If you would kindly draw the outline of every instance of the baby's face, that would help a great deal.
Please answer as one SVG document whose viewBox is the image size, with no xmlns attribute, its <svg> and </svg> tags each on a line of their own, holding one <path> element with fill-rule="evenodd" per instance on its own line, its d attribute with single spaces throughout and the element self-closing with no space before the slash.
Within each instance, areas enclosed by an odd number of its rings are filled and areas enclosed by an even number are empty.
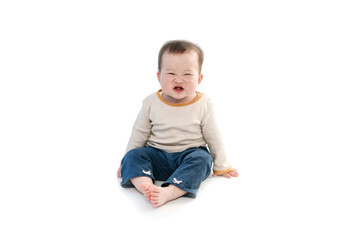
<svg viewBox="0 0 337 240">
<path fill-rule="evenodd" d="M 202 80 L 203 76 L 199 71 L 198 54 L 194 51 L 190 51 L 182 54 L 172 54 L 165 52 L 162 57 L 162 62 L 161 71 L 157 73 L 157 76 L 162 89 L 163 94 L 163 98 L 167 101 L 171 103 L 185 103 L 190 101 L 194 99 L 196 95 L 195 91 Z"/>
</svg>

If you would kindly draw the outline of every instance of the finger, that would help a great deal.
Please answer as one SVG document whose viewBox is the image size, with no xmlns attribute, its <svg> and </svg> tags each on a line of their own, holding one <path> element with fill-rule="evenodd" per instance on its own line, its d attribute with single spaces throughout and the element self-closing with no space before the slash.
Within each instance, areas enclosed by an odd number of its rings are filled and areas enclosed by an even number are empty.
<svg viewBox="0 0 337 240">
<path fill-rule="evenodd" d="M 231 175 L 228 173 L 224 174 L 223 176 L 227 178 L 231 178 Z"/>
<path fill-rule="evenodd" d="M 117 177 L 120 178 L 121 176 L 121 167 L 119 167 L 117 173 Z"/>
</svg>

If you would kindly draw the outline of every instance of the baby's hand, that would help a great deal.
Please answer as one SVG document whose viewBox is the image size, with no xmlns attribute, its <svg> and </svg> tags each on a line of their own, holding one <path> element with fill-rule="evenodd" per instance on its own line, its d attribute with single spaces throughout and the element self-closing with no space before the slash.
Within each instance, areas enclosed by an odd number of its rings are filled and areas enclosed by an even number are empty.
<svg viewBox="0 0 337 240">
<path fill-rule="evenodd" d="M 120 166 L 117 172 L 117 177 L 121 183 L 122 180 L 121 175 L 121 166 Z"/>
<path fill-rule="evenodd" d="M 234 177 L 238 177 L 239 175 L 237 170 L 235 169 L 231 169 L 233 170 L 229 172 L 222 175 L 217 175 L 213 174 L 213 176 L 221 176 L 229 178 Z"/>
</svg>

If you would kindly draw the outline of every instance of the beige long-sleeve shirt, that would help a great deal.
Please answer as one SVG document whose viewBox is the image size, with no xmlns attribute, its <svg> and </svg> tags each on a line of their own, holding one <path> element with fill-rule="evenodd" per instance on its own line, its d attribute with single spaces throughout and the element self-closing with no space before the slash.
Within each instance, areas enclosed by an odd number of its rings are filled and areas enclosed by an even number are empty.
<svg viewBox="0 0 337 240">
<path fill-rule="evenodd" d="M 159 149 L 169 153 L 180 152 L 193 147 L 208 146 L 213 160 L 213 170 L 216 175 L 221 175 L 232 170 L 227 160 L 224 145 L 216 122 L 212 103 L 205 94 L 199 93 L 197 97 L 190 102 L 182 104 L 173 104 L 166 101 L 161 95 L 161 89 L 159 91 L 150 95 L 143 101 L 143 105 L 133 127 L 132 133 L 127 147 L 127 151 L 140 147 L 149 146 Z"/>
</svg>

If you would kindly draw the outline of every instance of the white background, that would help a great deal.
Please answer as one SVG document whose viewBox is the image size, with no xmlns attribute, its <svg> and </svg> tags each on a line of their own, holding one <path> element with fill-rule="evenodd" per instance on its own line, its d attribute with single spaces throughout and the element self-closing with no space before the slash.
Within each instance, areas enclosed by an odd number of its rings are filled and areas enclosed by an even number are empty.
<svg viewBox="0 0 337 240">
<path fill-rule="evenodd" d="M 158 240 L 188 237 L 242 239 L 336 239 L 337 128 L 336 123 L 337 9 L 333 1 L 240 1 L 175 1 L 80 1 L 69 0 L 65 1 L 1 1 L 0 8 L 0 226 L 0 239 L 146 239 L 158 236 Z M 123 156 L 133 123 L 145 96 L 160 88 L 156 77 L 158 51 L 164 42 L 173 39 L 185 39 L 198 43 L 206 54 L 203 68 L 204 80 L 199 89 L 213 99 L 217 107 L 218 118 L 231 164 L 240 171 L 238 179 L 210 178 L 202 185 L 197 200 L 183 198 L 154 210 L 143 197 L 132 189 L 120 189 L 115 173 Z"/>
</svg>

